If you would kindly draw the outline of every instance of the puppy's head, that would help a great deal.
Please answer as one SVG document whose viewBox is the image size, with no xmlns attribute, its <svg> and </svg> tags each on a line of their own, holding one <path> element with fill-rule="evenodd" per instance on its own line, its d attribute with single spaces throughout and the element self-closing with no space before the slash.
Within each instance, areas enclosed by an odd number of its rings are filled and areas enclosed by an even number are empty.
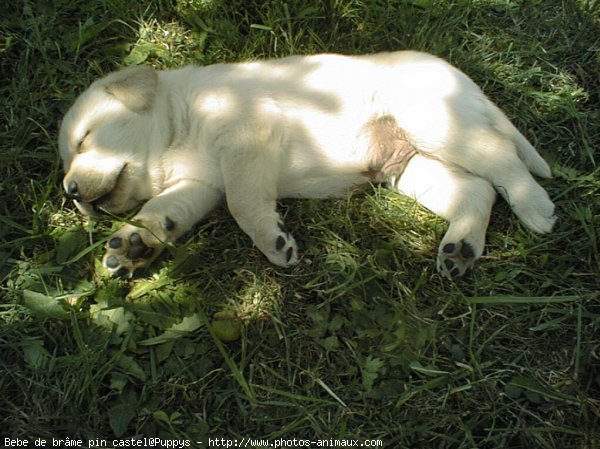
<svg viewBox="0 0 600 449">
<path fill-rule="evenodd" d="M 75 102 L 63 119 L 59 135 L 59 148 L 65 172 L 63 183 L 66 194 L 82 212 L 88 215 L 95 215 L 101 210 L 117 213 L 129 210 L 148 198 L 144 186 L 147 182 L 146 160 L 151 124 L 148 115 L 152 108 L 157 87 L 157 74 L 151 67 L 139 66 L 115 72 L 94 82 Z"/>
</svg>

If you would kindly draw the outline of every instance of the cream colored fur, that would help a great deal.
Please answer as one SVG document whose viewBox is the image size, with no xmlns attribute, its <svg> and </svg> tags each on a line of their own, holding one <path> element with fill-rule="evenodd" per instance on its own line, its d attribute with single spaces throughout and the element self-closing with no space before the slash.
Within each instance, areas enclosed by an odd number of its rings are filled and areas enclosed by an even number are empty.
<svg viewBox="0 0 600 449">
<path fill-rule="evenodd" d="M 123 69 L 97 81 L 79 97 L 64 119 L 60 133 L 60 148 L 65 170 L 64 187 L 83 213 L 93 214 L 102 209 L 116 213 L 142 206 L 134 220 L 138 225 L 126 225 L 108 241 L 104 263 L 113 274 L 125 276 L 150 264 L 166 243 L 172 242 L 199 222 L 223 197 L 240 227 L 275 265 L 288 266 L 299 261 L 296 244 L 276 210 L 276 199 L 286 197 L 326 198 L 343 196 L 350 190 L 373 179 L 369 161 L 375 160 L 364 129 L 375 119 L 397 128 L 386 135 L 405 139 L 401 147 L 413 146 L 417 153 L 406 165 L 405 172 L 387 175 L 388 186 L 412 197 L 450 223 L 439 249 L 438 268 L 444 275 L 462 275 L 482 253 L 490 214 L 497 190 L 527 227 L 538 233 L 550 232 L 555 220 L 553 203 L 531 174 L 550 178 L 550 168 L 521 133 L 466 75 L 442 60 L 424 53 L 404 51 L 364 56 L 319 55 L 239 64 L 223 64 L 158 72 L 146 66 Z"/>
</svg>

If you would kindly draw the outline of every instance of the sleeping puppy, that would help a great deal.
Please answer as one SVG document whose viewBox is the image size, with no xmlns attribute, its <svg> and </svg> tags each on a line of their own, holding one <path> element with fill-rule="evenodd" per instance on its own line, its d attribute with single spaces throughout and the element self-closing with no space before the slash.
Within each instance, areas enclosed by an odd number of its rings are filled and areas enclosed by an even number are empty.
<svg viewBox="0 0 600 449">
<path fill-rule="evenodd" d="M 447 277 L 462 276 L 483 253 L 486 231 L 497 190 L 527 227 L 538 233 L 550 232 L 555 221 L 554 206 L 545 190 L 531 176 L 551 177 L 550 168 L 521 133 L 463 72 L 433 56 L 412 50 L 363 56 L 322 55 L 290 57 L 276 60 L 156 71 L 146 65 L 124 69 L 96 81 L 78 98 L 61 123 L 59 147 L 65 170 L 64 190 L 84 214 L 119 213 L 141 206 L 137 216 L 108 239 L 102 263 L 113 275 L 127 277 L 150 264 L 168 243 L 174 242 L 212 210 L 223 197 L 239 226 L 272 263 L 284 267 L 298 263 L 297 245 L 276 210 L 277 198 L 326 198 L 343 196 L 360 184 L 386 183 L 391 189 L 410 196 L 450 224 L 438 250 L 437 269 Z"/>
</svg>

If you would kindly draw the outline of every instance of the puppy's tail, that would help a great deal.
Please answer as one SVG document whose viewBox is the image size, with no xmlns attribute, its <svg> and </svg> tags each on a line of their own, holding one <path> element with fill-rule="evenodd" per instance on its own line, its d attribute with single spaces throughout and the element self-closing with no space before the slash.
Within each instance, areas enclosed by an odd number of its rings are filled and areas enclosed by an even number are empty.
<svg viewBox="0 0 600 449">
<path fill-rule="evenodd" d="M 516 147 L 518 156 L 532 173 L 542 178 L 551 178 L 552 176 L 550 167 L 533 146 L 513 124 L 499 108 L 490 101 L 487 106 L 493 108 L 492 115 L 496 118 L 495 123 L 496 128 L 513 141 Z"/>
</svg>

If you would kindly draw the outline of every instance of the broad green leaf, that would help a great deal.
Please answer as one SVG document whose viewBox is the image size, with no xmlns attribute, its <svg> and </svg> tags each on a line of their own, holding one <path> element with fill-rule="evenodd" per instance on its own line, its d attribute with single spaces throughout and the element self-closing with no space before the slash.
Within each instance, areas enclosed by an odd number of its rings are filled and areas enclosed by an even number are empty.
<svg viewBox="0 0 600 449">
<path fill-rule="evenodd" d="M 28 339 L 23 341 L 22 341 L 20 345 L 23 351 L 24 357 L 27 365 L 33 369 L 40 369 L 44 367 L 50 356 L 48 352 L 44 347 L 42 339 Z"/>
<path fill-rule="evenodd" d="M 46 318 L 61 319 L 65 319 L 69 317 L 69 314 L 65 307 L 64 302 L 60 299 L 37 292 L 29 290 L 24 290 L 23 292 L 24 302 L 27 308 L 34 314 Z"/>
<path fill-rule="evenodd" d="M 98 304 L 93 304 L 90 308 L 90 317 L 95 324 L 106 329 L 111 330 L 114 328 L 117 335 L 121 335 L 127 332 L 131 327 L 134 316 L 131 312 L 126 311 L 124 307 L 118 307 L 107 309 Z"/>
<path fill-rule="evenodd" d="M 169 340 L 164 343 L 157 345 L 155 349 L 156 359 L 157 362 L 160 363 L 168 359 L 172 352 L 175 344 L 175 340 Z"/>
<path fill-rule="evenodd" d="M 129 54 L 124 59 L 125 65 L 129 66 L 138 65 L 143 63 L 150 57 L 164 57 L 169 55 L 167 49 L 158 44 L 148 43 L 142 43 L 140 44 L 136 44 Z"/>
<path fill-rule="evenodd" d="M 147 60 L 150 55 L 149 49 L 142 46 L 136 45 L 131 51 L 124 59 L 124 64 L 127 66 L 133 66 L 138 65 L 143 63 Z"/>
<path fill-rule="evenodd" d="M 122 369 L 124 373 L 128 374 L 142 381 L 146 381 L 146 373 L 133 357 L 122 355 L 119 359 L 117 365 Z"/>
<path fill-rule="evenodd" d="M 333 351 L 339 348 L 339 342 L 338 337 L 334 336 L 331 336 L 324 339 L 320 340 L 320 343 L 323 348 L 328 352 Z"/>
<path fill-rule="evenodd" d="M 136 407 L 132 404 L 118 404 L 108 410 L 109 424 L 116 437 L 120 437 L 124 435 L 127 430 L 130 423 L 135 416 L 136 412 L 135 413 Z"/>
<path fill-rule="evenodd" d="M 347 321 L 343 316 L 339 315 L 335 315 L 329 323 L 328 328 L 330 332 L 336 332 L 340 330 L 344 325 Z"/>
<path fill-rule="evenodd" d="M 379 377 L 380 371 L 384 365 L 384 361 L 376 357 L 368 356 L 365 360 L 362 367 L 362 379 L 363 385 L 367 391 L 370 391 L 373 387 L 375 380 Z"/>
<path fill-rule="evenodd" d="M 68 230 L 59 237 L 56 252 L 56 261 L 61 264 L 66 262 L 80 251 L 82 250 L 85 245 L 85 234 L 77 230 Z"/>
<path fill-rule="evenodd" d="M 171 425 L 171 421 L 169 417 L 165 412 L 161 410 L 158 410 L 152 413 L 154 419 L 167 425 Z"/>
<path fill-rule="evenodd" d="M 203 324 L 197 314 L 196 314 L 183 318 L 181 322 L 176 324 L 165 330 L 163 334 L 137 342 L 138 344 L 144 346 L 159 345 L 168 341 L 174 340 L 190 334 L 200 328 Z"/>
<path fill-rule="evenodd" d="M 127 376 L 122 373 L 114 371 L 111 373 L 111 377 L 110 388 L 113 390 L 117 391 L 118 393 L 122 393 L 124 389 L 128 382 L 128 380 Z"/>
<path fill-rule="evenodd" d="M 140 298 L 144 296 L 153 291 L 159 290 L 166 286 L 174 283 L 174 279 L 166 276 L 162 276 L 157 279 L 143 280 L 138 281 L 131 289 L 129 293 L 127 294 L 127 298 L 131 300 L 135 300 Z"/>
</svg>

